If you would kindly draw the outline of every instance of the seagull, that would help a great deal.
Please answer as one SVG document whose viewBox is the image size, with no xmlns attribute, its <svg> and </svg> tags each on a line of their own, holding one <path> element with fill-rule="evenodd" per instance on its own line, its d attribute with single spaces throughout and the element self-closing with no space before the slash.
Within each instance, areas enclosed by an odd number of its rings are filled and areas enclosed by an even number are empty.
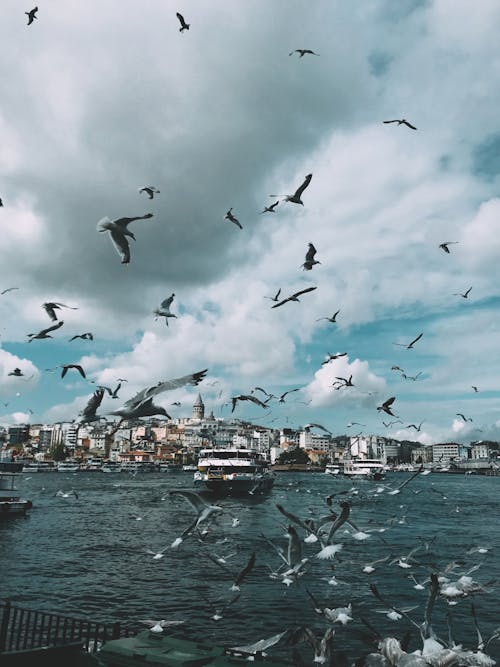
<svg viewBox="0 0 500 667">
<path fill-rule="evenodd" d="M 321 365 L 324 365 L 332 361 L 344 356 L 348 356 L 346 352 L 342 352 L 344 353 L 334 353 L 336 354 L 327 353 L 328 357 L 323 361 Z"/>
<path fill-rule="evenodd" d="M 279 296 L 281 292 L 281 287 L 276 294 L 272 297 L 266 296 L 264 296 L 264 298 L 269 299 L 275 302 L 278 302 Z"/>
<path fill-rule="evenodd" d="M 421 421 L 418 426 L 414 424 L 410 424 L 405 427 L 408 428 L 413 428 L 418 432 L 422 431 L 421 430 L 421 427 L 424 422 L 422 421 Z"/>
<path fill-rule="evenodd" d="M 420 333 L 417 337 L 408 344 L 392 343 L 395 345 L 406 347 L 406 349 L 413 349 L 414 344 L 420 340 L 422 338 L 423 334 L 424 333 Z"/>
<path fill-rule="evenodd" d="M 51 326 L 35 334 L 27 334 L 30 339 L 28 342 L 33 342 L 31 341 L 35 339 L 39 339 L 52 338 L 49 332 L 56 330 L 61 327 L 65 323 L 62 321 L 58 321 L 57 324 Z"/>
<path fill-rule="evenodd" d="M 262 214 L 267 212 L 274 213 L 275 211 L 276 206 L 278 206 L 279 202 L 279 200 L 278 200 L 273 204 L 272 204 L 269 206 L 264 206 L 264 208 L 260 213 Z"/>
<path fill-rule="evenodd" d="M 164 408 L 154 405 L 152 400 L 155 395 L 166 391 L 182 387 L 188 384 L 196 386 L 204 379 L 207 369 L 202 370 L 202 371 L 170 380 L 160 382 L 150 387 L 143 389 L 125 403 L 121 409 L 109 413 L 127 419 L 131 419 L 143 416 L 151 416 L 155 414 L 163 414 L 169 418 Z"/>
<path fill-rule="evenodd" d="M 240 652 L 247 654 L 262 654 L 262 652 L 278 643 L 288 632 L 287 630 L 265 639 L 260 640 L 252 644 L 241 646 L 230 647 L 229 651 Z"/>
<path fill-rule="evenodd" d="M 441 248 L 445 253 L 450 254 L 450 250 L 449 250 L 448 246 L 452 244 L 457 244 L 460 242 L 444 242 L 440 244 L 439 243 L 439 248 Z"/>
<path fill-rule="evenodd" d="M 454 295 L 460 296 L 465 299 L 467 299 L 471 290 L 472 290 L 472 285 L 466 292 L 462 294 L 463 293 L 454 293 Z"/>
<path fill-rule="evenodd" d="M 360 425 L 364 427 L 367 425 L 362 423 L 356 422 L 350 422 L 347 424 L 347 428 L 349 428 L 355 425 Z"/>
<path fill-rule="evenodd" d="M 131 217 L 127 217 L 111 220 L 107 217 L 102 218 L 97 225 L 97 231 L 102 232 L 109 231 L 114 246 L 121 258 L 121 263 L 126 264 L 130 263 L 130 250 L 129 243 L 126 237 L 130 237 L 135 240 L 134 234 L 128 230 L 128 225 L 132 222 L 138 220 L 149 219 L 153 217 L 153 213 L 149 213 L 142 216 Z"/>
<path fill-rule="evenodd" d="M 387 562 L 391 557 L 391 555 L 387 556 L 370 562 L 365 564 L 362 569 L 362 573 L 370 574 L 374 572 L 376 568 L 374 566 L 379 563 Z"/>
<path fill-rule="evenodd" d="M 86 377 L 85 373 L 81 365 L 75 364 L 67 364 L 62 366 L 61 378 L 64 378 L 68 370 L 68 369 L 73 368 L 79 372 L 81 376 L 85 379 Z"/>
<path fill-rule="evenodd" d="M 99 388 L 104 390 L 108 392 L 109 396 L 114 399 L 117 399 L 118 397 L 117 393 L 121 387 L 121 383 L 120 381 L 114 390 L 113 390 L 109 387 L 101 385 L 99 385 Z"/>
<path fill-rule="evenodd" d="M 264 408 L 268 407 L 266 404 L 256 397 L 251 395 L 239 395 L 231 398 L 232 408 L 231 412 L 234 412 L 235 406 L 236 408 L 237 401 L 250 401 Z"/>
<path fill-rule="evenodd" d="M 241 597 L 239 592 L 230 599 L 222 602 L 218 599 L 214 601 L 211 600 L 207 597 L 200 593 L 203 598 L 209 605 L 214 613 L 211 618 L 215 621 L 221 620 L 222 619 L 226 609 L 237 601 Z"/>
<path fill-rule="evenodd" d="M 312 174 L 308 174 L 305 179 L 301 186 L 293 194 L 287 195 L 269 195 L 272 197 L 281 196 L 285 197 L 284 201 L 298 204 L 303 205 L 301 198 L 302 194 L 309 184 L 312 178 Z"/>
<path fill-rule="evenodd" d="M 467 418 L 464 414 L 460 413 L 456 413 L 456 415 L 462 418 L 465 422 L 469 421 L 471 422 L 474 420 L 471 418 Z"/>
<path fill-rule="evenodd" d="M 417 128 L 411 124 L 405 119 L 394 119 L 396 120 L 382 121 L 386 124 L 391 123 L 396 123 L 399 125 L 398 126 L 403 124 L 410 128 L 410 129 L 417 130 Z"/>
<path fill-rule="evenodd" d="M 144 186 L 138 189 L 139 193 L 145 192 L 149 195 L 149 199 L 153 199 L 155 194 L 159 194 L 161 192 L 154 186 Z"/>
<path fill-rule="evenodd" d="M 165 323 L 168 327 L 168 318 L 172 317 L 177 319 L 177 315 L 170 312 L 170 307 L 176 294 L 172 293 L 171 296 L 162 301 L 160 305 L 160 308 L 153 311 L 156 316 L 155 320 L 159 317 L 165 317 Z"/>
<path fill-rule="evenodd" d="M 312 50 L 308 49 L 296 49 L 288 54 L 291 56 L 295 53 L 299 53 L 299 58 L 301 58 L 305 55 L 308 54 L 318 56 L 320 55 L 316 53 Z"/>
<path fill-rule="evenodd" d="M 224 219 L 226 219 L 232 222 L 236 225 L 241 229 L 243 229 L 243 228 L 241 224 L 237 218 L 232 214 L 232 206 L 226 213 L 224 217 Z"/>
<path fill-rule="evenodd" d="M 285 398 L 288 394 L 299 390 L 301 388 L 294 388 L 294 389 L 286 391 L 278 398 L 278 402 L 283 403 L 285 402 Z"/>
<path fill-rule="evenodd" d="M 17 290 L 20 288 L 16 287 L 10 287 L 0 292 L 0 295 L 3 295 L 13 290 Z"/>
<path fill-rule="evenodd" d="M 181 620 L 176 620 L 168 621 L 164 619 L 157 621 L 147 619 L 140 622 L 150 626 L 150 632 L 161 633 L 165 627 L 176 626 L 185 622 Z"/>
<path fill-rule="evenodd" d="M 33 23 L 34 19 L 37 19 L 36 13 L 38 12 L 38 8 L 36 5 L 33 9 L 28 12 L 24 12 L 28 17 L 28 21 L 27 25 L 31 25 Z"/>
<path fill-rule="evenodd" d="M 42 308 L 46 311 L 52 321 L 56 321 L 57 319 L 56 309 L 60 309 L 62 307 L 73 309 L 79 309 L 76 307 L 71 307 L 61 303 L 57 302 L 46 302 L 42 304 Z"/>
<path fill-rule="evenodd" d="M 270 577 L 281 579 L 284 584 L 288 586 L 305 573 L 304 567 L 308 560 L 307 558 L 302 559 L 302 549 L 300 540 L 296 530 L 290 524 L 287 529 L 287 536 L 289 541 L 286 555 L 281 548 L 277 546 L 263 534 L 261 535 L 279 555 L 287 569 L 283 572 L 283 565 L 275 572 L 271 573 Z"/>
<path fill-rule="evenodd" d="M 340 311 L 340 309 L 339 309 L 330 317 L 322 317 L 317 319 L 316 321 L 326 320 L 332 323 L 336 323 L 336 318 Z"/>
<path fill-rule="evenodd" d="M 65 492 L 61 490 L 58 490 L 55 494 L 55 496 L 64 498 L 68 498 L 72 495 L 74 495 L 77 500 L 79 497 L 77 493 L 77 492 L 72 489 L 71 491 Z"/>
<path fill-rule="evenodd" d="M 396 399 L 395 397 L 390 397 L 380 406 L 376 407 L 378 411 L 383 411 L 391 416 L 396 416 L 392 411 L 391 407 L 393 403 Z"/>
<path fill-rule="evenodd" d="M 158 560 L 164 557 L 166 552 L 169 547 L 165 547 L 165 548 L 157 552 L 148 549 L 146 552 L 147 553 L 153 556 L 153 560 Z"/>
<path fill-rule="evenodd" d="M 79 423 L 86 423 L 94 421 L 97 421 L 101 418 L 96 415 L 96 412 L 100 405 L 102 401 L 104 394 L 104 388 L 98 388 L 93 394 L 89 400 L 87 404 L 81 413 Z"/>
<path fill-rule="evenodd" d="M 190 26 L 191 25 L 186 23 L 184 18 L 183 15 L 176 11 L 176 15 L 181 25 L 181 27 L 178 31 L 183 32 L 185 30 L 189 30 Z"/>
<path fill-rule="evenodd" d="M 69 339 L 69 343 L 70 342 L 78 338 L 79 338 L 83 340 L 93 340 L 94 338 L 93 334 L 91 332 L 87 332 L 82 334 L 76 335 Z"/>
<path fill-rule="evenodd" d="M 402 373 L 402 377 L 405 379 L 415 381 L 422 375 L 422 371 L 420 371 L 414 376 L 410 376 L 403 372 Z"/>
<path fill-rule="evenodd" d="M 400 420 L 399 419 L 389 422 L 382 421 L 384 422 L 382 422 L 385 427 L 388 428 L 393 425 L 397 423 L 404 423 Z"/>
<path fill-rule="evenodd" d="M 19 368 L 15 368 L 14 370 L 8 373 L 8 377 L 9 376 L 21 377 L 25 375 L 24 374 Z"/>
<path fill-rule="evenodd" d="M 314 285 L 313 287 L 309 287 L 295 293 L 283 300 L 279 302 L 272 306 L 272 308 L 275 308 L 281 306 L 290 301 L 294 301 L 299 302 L 298 296 L 312 291 L 318 288 Z"/>
<path fill-rule="evenodd" d="M 347 380 L 347 378 L 345 378 L 337 376 L 336 377 L 337 382 L 332 383 L 332 386 L 336 388 L 336 389 L 340 389 L 342 387 L 353 387 L 355 386 L 352 381 L 352 373 Z"/>
<path fill-rule="evenodd" d="M 478 393 L 479 390 L 478 390 L 477 386 L 474 386 L 473 384 L 472 388 L 476 394 L 477 393 Z"/>
<path fill-rule="evenodd" d="M 216 558 L 207 552 L 206 555 L 211 561 L 215 563 L 225 571 L 231 574 L 234 581 L 230 589 L 232 591 L 240 591 L 240 585 L 244 578 L 250 573 L 254 566 L 256 558 L 256 554 L 257 553 L 253 552 L 245 566 L 237 573 L 233 572 L 222 563 L 220 559 Z"/>
<path fill-rule="evenodd" d="M 174 490 L 169 491 L 169 495 L 178 495 L 186 499 L 196 513 L 195 519 L 183 533 L 181 537 L 178 538 L 172 543 L 171 548 L 177 548 L 185 536 L 193 530 L 199 527 L 203 523 L 214 518 L 214 515 L 223 513 L 225 511 L 221 506 L 209 504 L 202 499 L 199 494 L 188 490 Z"/>
</svg>

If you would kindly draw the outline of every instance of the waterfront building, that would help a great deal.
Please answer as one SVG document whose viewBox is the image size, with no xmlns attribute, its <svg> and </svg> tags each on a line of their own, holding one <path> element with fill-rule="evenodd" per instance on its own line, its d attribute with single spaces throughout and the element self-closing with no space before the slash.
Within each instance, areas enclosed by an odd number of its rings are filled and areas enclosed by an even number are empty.
<svg viewBox="0 0 500 667">
<path fill-rule="evenodd" d="M 469 449 L 467 446 L 457 443 L 441 443 L 432 445 L 432 459 L 433 463 L 446 463 L 446 462 L 463 460 L 468 458 Z"/>
<path fill-rule="evenodd" d="M 471 459 L 490 459 L 494 457 L 498 457 L 499 453 L 500 443 L 496 442 L 488 441 L 480 441 L 471 443 Z"/>
<path fill-rule="evenodd" d="M 25 424 L 21 424 L 17 425 L 8 427 L 8 438 L 10 446 L 21 445 L 28 442 L 29 438 L 29 425 Z"/>
</svg>

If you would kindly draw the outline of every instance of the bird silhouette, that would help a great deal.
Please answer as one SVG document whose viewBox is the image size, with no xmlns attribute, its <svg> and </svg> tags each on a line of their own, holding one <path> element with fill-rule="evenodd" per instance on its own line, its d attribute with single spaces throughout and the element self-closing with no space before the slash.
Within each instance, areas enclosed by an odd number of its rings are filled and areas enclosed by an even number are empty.
<svg viewBox="0 0 500 667">
<path fill-rule="evenodd" d="M 97 231 L 102 232 L 109 231 L 114 246 L 121 258 L 121 263 L 126 264 L 130 263 L 130 249 L 127 237 L 130 237 L 135 240 L 134 234 L 128 230 L 128 225 L 132 222 L 138 220 L 149 219 L 153 217 L 153 213 L 149 213 L 142 216 L 139 216 L 127 218 L 127 217 L 111 220 L 107 217 L 102 218 L 97 225 Z"/>
<path fill-rule="evenodd" d="M 392 123 L 396 123 L 399 125 L 398 126 L 403 124 L 410 128 L 410 129 L 417 130 L 417 128 L 413 125 L 409 123 L 406 119 L 396 119 L 394 120 L 382 121 L 386 124 Z"/>
<path fill-rule="evenodd" d="M 472 289 L 472 285 L 465 293 L 454 293 L 454 295 L 460 296 L 465 299 L 467 299 Z"/>
<path fill-rule="evenodd" d="M 312 243 L 308 243 L 308 249 L 306 254 L 304 263 L 302 264 L 303 270 L 311 270 L 314 265 L 322 263 L 319 261 L 314 259 L 317 251 Z"/>
<path fill-rule="evenodd" d="M 392 411 L 391 407 L 394 402 L 396 399 L 395 397 L 391 397 L 385 401 L 382 405 L 378 406 L 377 409 L 379 411 L 383 411 L 388 414 L 392 416 L 396 416 Z"/>
<path fill-rule="evenodd" d="M 281 287 L 276 294 L 272 297 L 266 296 L 263 297 L 269 299 L 273 301 L 278 302 L 279 296 L 281 292 Z"/>
<path fill-rule="evenodd" d="M 308 49 L 296 49 L 288 54 L 291 56 L 295 53 L 298 53 L 300 58 L 304 57 L 305 54 L 318 56 L 320 55 L 316 53 L 312 50 Z"/>
<path fill-rule="evenodd" d="M 35 334 L 28 334 L 28 337 L 31 339 L 27 342 L 31 343 L 35 339 L 41 339 L 52 338 L 49 332 L 54 331 L 61 327 L 65 323 L 62 321 L 58 321 L 57 324 L 42 330 Z"/>
<path fill-rule="evenodd" d="M 93 334 L 90 332 L 86 332 L 82 334 L 75 335 L 69 339 L 69 343 L 70 342 L 78 338 L 82 339 L 83 340 L 93 340 L 94 338 Z"/>
<path fill-rule="evenodd" d="M 285 197 L 284 201 L 298 204 L 303 205 L 301 198 L 304 191 L 308 186 L 312 178 L 312 174 L 308 174 L 305 178 L 304 182 L 301 185 L 293 194 L 285 195 L 269 195 L 272 197 L 281 196 Z"/>
<path fill-rule="evenodd" d="M 458 242 L 442 242 L 444 243 L 439 244 L 439 248 L 441 248 L 445 253 L 450 254 L 450 248 L 449 250 L 448 245 L 460 243 Z"/>
<path fill-rule="evenodd" d="M 278 200 L 273 204 L 272 204 L 269 206 L 264 206 L 264 208 L 260 213 L 262 214 L 268 212 L 273 213 L 275 212 L 275 208 L 278 206 L 279 202 L 279 200 Z"/>
<path fill-rule="evenodd" d="M 316 321 L 326 320 L 332 323 L 336 323 L 336 318 L 340 311 L 340 309 L 339 309 L 330 317 L 322 317 L 317 319 Z"/>
<path fill-rule="evenodd" d="M 249 395 L 239 395 L 231 398 L 232 408 L 231 412 L 234 412 L 236 405 L 238 401 L 248 401 L 252 402 L 261 407 L 266 408 L 268 407 L 266 403 L 263 402 L 255 396 Z"/>
<path fill-rule="evenodd" d="M 160 305 L 160 308 L 153 311 L 156 316 L 155 320 L 159 317 L 165 317 L 165 323 L 168 327 L 168 319 L 172 317 L 177 319 L 177 315 L 170 312 L 170 307 L 176 294 L 172 293 L 171 296 L 163 300 Z"/>
<path fill-rule="evenodd" d="M 35 19 L 37 19 L 36 13 L 38 12 L 38 8 L 36 5 L 33 9 L 28 12 L 24 12 L 28 17 L 28 21 L 27 25 L 31 25 Z"/>
<path fill-rule="evenodd" d="M 67 364 L 62 366 L 61 378 L 64 378 L 68 370 L 72 368 L 78 371 L 83 378 L 85 379 L 86 377 L 85 373 L 81 365 L 75 364 Z"/>
<path fill-rule="evenodd" d="M 64 308 L 75 309 L 79 309 L 76 307 L 71 307 L 61 303 L 57 302 L 46 302 L 42 304 L 43 308 L 49 316 L 52 321 L 56 321 L 57 319 L 56 309 Z"/>
<path fill-rule="evenodd" d="M 181 27 L 178 31 L 183 32 L 185 30 L 189 30 L 190 26 L 191 25 L 186 23 L 184 18 L 183 15 L 176 11 L 176 15 L 181 25 Z"/>
<path fill-rule="evenodd" d="M 140 188 L 139 189 L 139 193 L 146 192 L 148 195 L 149 199 L 153 199 L 155 194 L 159 194 L 161 192 L 154 186 L 144 186 Z"/>
<path fill-rule="evenodd" d="M 232 214 L 232 206 L 226 213 L 224 217 L 224 219 L 226 219 L 232 222 L 236 225 L 241 229 L 243 229 L 243 228 L 241 224 L 237 218 Z"/>
<path fill-rule="evenodd" d="M 299 302 L 299 296 L 317 289 L 316 285 L 313 287 L 309 287 L 299 291 L 295 293 L 283 300 L 279 302 L 272 306 L 272 308 L 276 308 L 281 306 L 290 301 L 294 301 Z"/>
<path fill-rule="evenodd" d="M 392 343 L 395 345 L 402 346 L 406 348 L 407 349 L 413 349 L 414 344 L 420 340 L 422 338 L 423 334 L 424 333 L 420 333 L 417 337 L 408 344 Z"/>
</svg>

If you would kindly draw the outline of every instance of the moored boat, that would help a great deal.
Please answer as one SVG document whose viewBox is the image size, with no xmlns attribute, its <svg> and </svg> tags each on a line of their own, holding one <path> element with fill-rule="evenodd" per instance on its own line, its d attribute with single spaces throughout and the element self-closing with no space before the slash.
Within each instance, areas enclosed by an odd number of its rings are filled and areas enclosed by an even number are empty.
<svg viewBox="0 0 500 667">
<path fill-rule="evenodd" d="M 32 508 L 32 502 L 21 498 L 18 494 L 15 485 L 15 480 L 19 473 L 10 473 L 0 472 L 0 517 L 15 515 L 24 515 L 28 509 Z"/>
<path fill-rule="evenodd" d="M 353 479 L 363 479 L 380 480 L 384 478 L 385 474 L 385 466 L 381 460 L 377 459 L 348 458 L 344 460 L 343 474 Z"/>
<path fill-rule="evenodd" d="M 56 466 L 57 472 L 78 472 L 80 469 L 80 462 L 78 461 L 66 460 L 68 461 L 59 461 Z"/>
<path fill-rule="evenodd" d="M 336 476 L 340 474 L 341 470 L 341 467 L 339 463 L 330 463 L 325 466 L 325 471 L 323 471 L 327 474 Z"/>
<path fill-rule="evenodd" d="M 200 451 L 197 470 L 194 474 L 194 485 L 203 485 L 208 489 L 219 494 L 235 495 L 240 494 L 244 495 L 264 492 L 270 490 L 274 484 L 275 476 L 269 469 L 268 461 L 258 452 L 254 450 L 241 448 L 229 448 L 215 449 L 204 449 Z"/>
</svg>

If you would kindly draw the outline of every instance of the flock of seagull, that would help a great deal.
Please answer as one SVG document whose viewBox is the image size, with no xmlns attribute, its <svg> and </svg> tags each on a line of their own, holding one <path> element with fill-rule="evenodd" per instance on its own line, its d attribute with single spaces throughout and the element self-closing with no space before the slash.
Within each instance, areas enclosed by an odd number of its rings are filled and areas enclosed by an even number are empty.
<svg viewBox="0 0 500 667">
<path fill-rule="evenodd" d="M 441 667 L 466 665 L 490 667 L 496 663 L 485 652 L 500 635 L 500 628 L 486 641 L 482 638 L 473 604 L 470 616 L 479 637 L 475 647 L 467 649 L 448 638 L 439 637 L 433 628 L 433 611 L 439 599 L 452 607 L 464 599 L 491 592 L 491 582 L 480 583 L 471 576 L 482 564 L 476 563 L 464 571 L 465 556 L 486 554 L 490 549 L 482 545 L 470 547 L 462 559 L 438 568 L 431 559 L 433 545 L 419 537 L 419 545 L 402 555 L 390 553 L 359 564 L 362 573 L 371 575 L 377 568 L 384 566 L 404 570 L 423 568 L 429 575 L 421 582 L 412 573 L 413 588 L 418 591 L 427 590 L 425 610 L 420 622 L 415 620 L 413 613 L 420 605 L 401 608 L 373 582 L 368 585 L 373 598 L 384 607 L 377 611 L 395 623 L 403 618 L 419 638 L 419 648 L 409 652 L 409 637 L 398 638 L 381 634 L 371 622 L 359 615 L 359 620 L 368 628 L 371 650 L 356 664 L 371 667 Z M 404 517 L 395 517 L 383 522 L 378 516 L 378 525 L 359 526 L 352 510 L 362 497 L 369 505 L 382 495 L 393 496 L 411 492 L 409 483 L 428 472 L 420 469 L 397 485 L 376 485 L 365 490 L 352 489 L 327 496 L 323 508 L 313 508 L 307 516 L 296 514 L 281 503 L 276 503 L 277 513 L 286 519 L 283 529 L 287 545 L 283 547 L 280 540 L 261 534 L 261 544 L 278 562 L 268 566 L 270 580 L 286 587 L 299 586 L 311 576 L 312 562 L 328 566 L 327 586 L 335 587 L 339 583 L 335 574 L 343 562 L 339 556 L 347 545 L 378 539 L 387 546 L 380 534 L 405 521 Z M 213 612 L 211 618 L 216 621 L 222 619 L 226 609 L 239 601 L 242 589 L 251 578 L 261 555 L 256 549 L 251 551 L 240 568 L 232 568 L 226 564 L 238 551 L 222 556 L 208 551 L 207 545 L 216 533 L 217 523 L 225 513 L 231 516 L 231 527 L 237 528 L 241 520 L 221 505 L 209 503 L 192 490 L 178 489 L 170 491 L 170 498 L 187 502 L 194 514 L 170 546 L 159 551 L 146 550 L 156 560 L 160 560 L 171 550 L 185 549 L 187 541 L 200 543 L 195 558 L 201 553 L 228 576 L 229 599 L 206 600 Z M 314 611 L 322 620 L 324 633 L 319 637 L 316 628 L 297 626 L 251 644 L 233 647 L 233 651 L 258 660 L 276 643 L 285 642 L 293 648 L 293 665 L 340 664 L 335 652 L 336 628 L 346 626 L 355 619 L 357 608 L 350 600 L 336 607 L 322 601 L 307 587 L 306 592 Z M 161 393 L 189 385 L 195 386 L 204 381 L 208 368 L 146 387 L 109 414 L 118 417 L 114 433 L 124 421 L 157 415 L 170 417 L 164 408 L 154 404 L 154 398 Z M 139 216 L 114 219 L 102 218 L 97 224 L 97 232 L 108 233 L 123 265 L 131 262 L 130 241 L 136 237 L 128 228 L 132 222 L 152 219 L 153 212 Z M 99 421 L 98 411 L 105 394 L 116 400 L 124 378 L 115 387 L 97 386 L 78 418 L 80 424 Z M 295 388 L 276 396 L 261 387 L 255 387 L 252 392 L 231 397 L 232 413 L 239 402 L 250 402 L 265 409 L 273 399 L 282 404 L 288 394 L 300 390 Z M 47 339 L 65 324 L 57 315 L 61 309 L 77 309 L 59 302 L 47 302 L 41 305 L 53 324 L 37 332 L 28 334 L 29 342 Z M 313 177 L 310 172 L 293 194 L 269 195 L 277 201 L 262 209 L 261 214 L 274 214 L 282 196 L 284 202 L 304 206 L 302 198 Z M 272 309 L 278 308 L 316 290 L 318 286 L 309 286 L 282 298 L 281 287 L 274 295 L 265 297 L 273 302 Z M 164 318 L 168 327 L 170 318 L 178 318 L 171 310 L 175 294 L 171 293 L 153 312 L 156 318 Z M 156 634 L 184 621 L 147 619 L 143 622 Z M 302 267 L 303 271 L 311 271 L 319 262 L 314 244 L 309 242 Z M 333 390 L 344 391 L 356 385 L 351 374 L 348 378 L 338 376 L 332 386 Z M 392 395 L 377 406 L 377 411 L 398 418 L 393 411 L 396 397 Z M 72 369 L 86 380 L 86 370 L 79 364 L 59 364 L 62 379 Z M 223 217 L 242 231 L 243 226 L 231 206 Z M 156 186 L 142 186 L 139 191 L 151 200 L 161 192 Z M 416 126 L 403 118 L 383 121 L 417 131 Z M 298 54 L 298 58 L 320 55 L 311 49 L 294 49 L 289 55 Z M 305 643 L 313 650 L 310 660 L 304 659 L 296 647 Z M 423 332 L 407 343 L 393 343 L 410 350 L 423 338 Z M 191 29 L 183 15 L 176 12 L 181 34 Z M 322 364 L 331 364 L 348 353 L 328 354 Z M 93 340 L 92 331 L 71 336 L 70 340 Z M 38 6 L 25 13 L 31 26 L 37 18 Z M 73 490 L 58 491 L 56 496 L 66 499 L 79 495 Z M 450 255 L 450 246 L 459 241 L 445 241 L 438 246 L 445 253 Z M 417 380 L 422 372 L 410 377 L 399 366 L 394 366 L 404 379 Z M 317 319 L 336 324 L 339 308 L 333 315 Z M 22 369 L 15 368 L 8 375 L 22 378 Z M 455 295 L 467 299 L 473 287 Z M 310 423 L 305 429 L 319 428 L 329 433 L 322 425 Z M 334 495 L 345 495 L 334 510 Z M 406 426 L 419 432 L 424 422 Z M 461 413 L 456 413 L 464 422 L 473 420 Z M 11 287 L 1 291 L 2 295 L 19 288 Z M 401 420 L 383 423 L 387 428 Z M 254 395 L 257 390 L 264 395 L 262 399 Z"/>
</svg>

